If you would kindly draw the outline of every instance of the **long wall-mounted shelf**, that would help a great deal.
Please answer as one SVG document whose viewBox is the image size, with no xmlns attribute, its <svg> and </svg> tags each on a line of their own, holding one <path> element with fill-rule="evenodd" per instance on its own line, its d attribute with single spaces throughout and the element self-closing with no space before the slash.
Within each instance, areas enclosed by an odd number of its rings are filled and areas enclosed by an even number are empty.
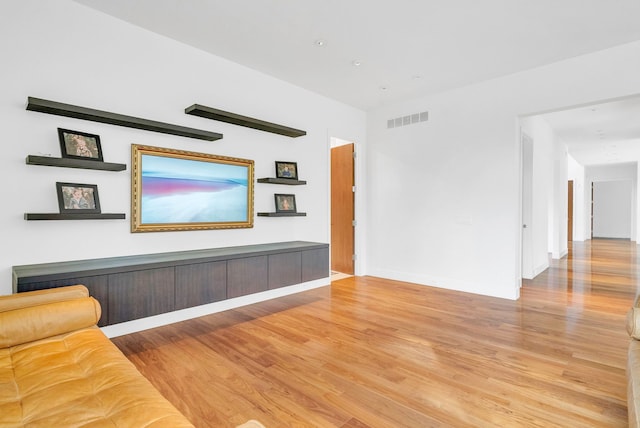
<svg viewBox="0 0 640 428">
<path fill-rule="evenodd" d="M 144 130 L 210 141 L 221 139 L 223 135 L 218 133 L 175 125 L 157 121 L 135 117 L 89 108 L 47 100 L 32 97 L 28 97 L 27 110 L 81 119 Z"/>
<path fill-rule="evenodd" d="M 195 104 L 185 109 L 185 114 L 193 115 L 246 127 L 287 136 L 292 137 L 298 137 L 306 135 L 306 131 L 301 130 L 273 123 L 233 113 L 205 106 L 197 104 Z"/>
<path fill-rule="evenodd" d="M 78 214 L 40 213 L 24 213 L 24 220 L 90 220 L 121 219 L 125 219 L 126 215 L 123 213 L 96 213 Z"/>
<path fill-rule="evenodd" d="M 122 171 L 127 169 L 125 164 L 102 162 L 68 158 L 58 158 L 43 156 L 28 155 L 26 159 L 26 164 L 60 167 L 87 169 L 111 171 Z"/>
</svg>

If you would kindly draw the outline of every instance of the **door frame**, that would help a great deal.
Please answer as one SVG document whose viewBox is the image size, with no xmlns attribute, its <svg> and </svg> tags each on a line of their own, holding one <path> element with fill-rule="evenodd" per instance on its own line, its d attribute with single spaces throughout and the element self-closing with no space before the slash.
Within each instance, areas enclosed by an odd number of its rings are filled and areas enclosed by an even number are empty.
<svg viewBox="0 0 640 428">
<path fill-rule="evenodd" d="M 534 270 L 533 253 L 532 218 L 533 220 L 533 160 L 534 142 L 531 136 L 520 130 L 520 203 L 520 221 L 519 225 L 520 229 L 520 279 L 533 279 L 535 274 Z"/>
<path fill-rule="evenodd" d="M 359 276 L 364 275 L 364 268 L 366 261 L 365 247 L 363 242 L 366 228 L 366 218 L 359 214 L 364 212 L 365 196 L 363 177 L 364 175 L 364 146 L 353 140 L 334 136 L 330 136 L 328 140 L 327 157 L 327 166 L 329 173 L 327 182 L 328 216 L 328 240 L 331 241 L 331 173 L 331 150 L 334 146 L 343 144 L 341 142 L 353 144 L 354 148 L 354 185 L 356 190 L 354 196 L 354 218 L 356 225 L 354 228 L 354 252 L 356 256 L 354 263 L 354 275 Z"/>
<path fill-rule="evenodd" d="M 567 239 L 569 243 L 573 242 L 574 218 L 574 180 L 568 180 L 567 209 L 568 207 L 567 218 L 568 216 L 567 227 Z"/>
</svg>

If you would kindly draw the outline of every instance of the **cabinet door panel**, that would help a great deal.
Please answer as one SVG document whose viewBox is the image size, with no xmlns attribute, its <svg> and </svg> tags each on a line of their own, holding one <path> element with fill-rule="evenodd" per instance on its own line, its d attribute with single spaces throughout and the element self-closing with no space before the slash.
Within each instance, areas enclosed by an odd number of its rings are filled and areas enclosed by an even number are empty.
<svg viewBox="0 0 640 428">
<path fill-rule="evenodd" d="M 301 283 L 301 252 L 292 252 L 290 253 L 275 254 L 269 256 L 269 277 L 268 285 L 269 289 L 273 289 L 281 287 Z"/>
<path fill-rule="evenodd" d="M 94 297 L 100 304 L 102 314 L 98 324 L 100 326 L 108 325 L 108 306 L 109 302 L 108 295 L 108 284 L 106 276 L 90 276 L 88 277 L 81 277 L 61 279 L 39 282 L 18 285 L 18 292 L 22 292 L 60 287 L 81 284 L 86 286 L 89 292 L 90 296 Z"/>
<path fill-rule="evenodd" d="M 112 324 L 150 316 L 175 310 L 175 280 L 173 267 L 163 268 L 113 274 L 109 275 L 109 323 Z"/>
<path fill-rule="evenodd" d="M 176 269 L 176 309 L 181 309 L 205 304 L 227 299 L 227 285 L 226 280 L 227 274 L 226 261 L 177 266 Z"/>
<path fill-rule="evenodd" d="M 328 248 L 323 248 L 319 249 L 302 251 L 302 282 L 328 277 L 330 273 L 329 262 L 329 252 Z"/>
<path fill-rule="evenodd" d="M 229 260 L 227 263 L 227 297 L 231 298 L 264 291 L 268 289 L 268 260 L 267 256 L 258 256 Z"/>
</svg>

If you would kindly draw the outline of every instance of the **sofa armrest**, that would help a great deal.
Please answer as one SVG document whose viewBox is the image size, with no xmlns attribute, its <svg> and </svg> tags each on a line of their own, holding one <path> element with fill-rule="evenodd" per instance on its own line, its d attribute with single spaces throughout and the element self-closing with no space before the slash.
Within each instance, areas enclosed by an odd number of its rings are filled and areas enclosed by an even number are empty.
<svg viewBox="0 0 640 428">
<path fill-rule="evenodd" d="M 626 328 L 627 332 L 631 338 L 636 340 L 640 340 L 640 307 L 633 307 L 628 310 L 626 317 Z"/>
<path fill-rule="evenodd" d="M 15 298 L 6 300 L 12 300 L 12 309 L 0 312 L 0 349 L 31 342 L 90 327 L 94 327 L 100 318 L 101 310 L 99 302 L 91 297 L 84 296 L 76 298 L 69 298 L 77 293 L 85 294 L 86 288 L 81 287 L 85 289 L 64 290 L 59 293 L 46 293 L 28 292 L 10 296 Z M 24 296 L 27 304 L 16 303 L 15 299 L 19 300 Z M 51 302 L 51 294 L 56 296 Z"/>
<path fill-rule="evenodd" d="M 20 293 L 2 296 L 0 296 L 0 313 L 6 311 L 44 304 L 48 303 L 64 301 L 89 296 L 88 289 L 83 285 L 75 285 Z"/>
</svg>

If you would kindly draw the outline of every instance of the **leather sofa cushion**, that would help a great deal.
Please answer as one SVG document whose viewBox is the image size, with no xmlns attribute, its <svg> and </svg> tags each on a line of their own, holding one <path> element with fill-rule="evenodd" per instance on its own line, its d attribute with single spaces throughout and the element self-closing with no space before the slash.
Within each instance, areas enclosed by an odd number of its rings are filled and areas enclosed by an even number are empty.
<svg viewBox="0 0 640 428">
<path fill-rule="evenodd" d="M 99 303 L 93 297 L 83 297 L 70 300 L 43 304 L 0 312 L 0 348 L 5 348 L 50 337 L 80 329 L 95 326 L 100 318 L 101 312 Z"/>
<path fill-rule="evenodd" d="M 98 328 L 89 328 L 50 338 L 8 348 L 0 349 L 0 426 L 59 427 L 169 427 L 193 427 L 137 370 L 133 364 L 110 342 Z"/>
</svg>

